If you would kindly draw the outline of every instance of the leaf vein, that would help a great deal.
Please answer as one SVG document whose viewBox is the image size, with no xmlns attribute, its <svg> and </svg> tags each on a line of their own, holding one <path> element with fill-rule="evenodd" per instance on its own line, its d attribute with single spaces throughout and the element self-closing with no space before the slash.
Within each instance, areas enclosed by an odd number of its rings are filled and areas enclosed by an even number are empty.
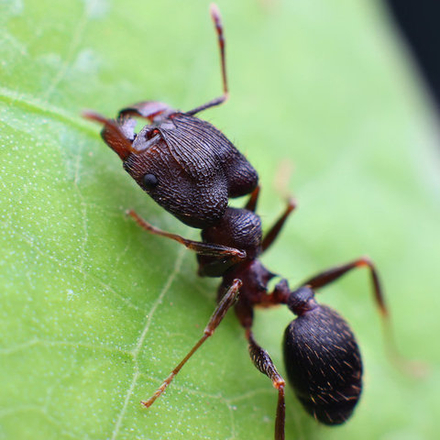
<svg viewBox="0 0 440 440">
<path fill-rule="evenodd" d="M 134 360 L 134 371 L 132 379 L 124 400 L 123 405 L 119 414 L 113 431 L 111 436 L 111 440 L 116 440 L 120 431 L 122 424 L 129 402 L 141 373 L 138 361 L 138 357 L 144 343 L 144 341 L 149 330 L 155 312 L 162 302 L 165 296 L 169 290 L 175 278 L 180 271 L 186 250 L 185 248 L 181 248 L 174 265 L 174 267 L 159 295 L 153 304 L 149 312 L 146 316 L 146 322 L 142 332 L 138 339 L 134 348 L 131 352 Z"/>
</svg>

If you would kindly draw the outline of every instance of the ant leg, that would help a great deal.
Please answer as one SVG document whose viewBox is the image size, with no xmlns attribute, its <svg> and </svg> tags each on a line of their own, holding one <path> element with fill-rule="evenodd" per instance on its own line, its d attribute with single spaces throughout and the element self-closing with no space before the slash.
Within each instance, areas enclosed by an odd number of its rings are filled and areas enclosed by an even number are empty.
<svg viewBox="0 0 440 440">
<path fill-rule="evenodd" d="M 205 243 L 187 239 L 178 235 L 164 231 L 150 224 L 139 216 L 135 211 L 131 210 L 126 212 L 144 229 L 153 234 L 169 238 L 178 242 L 187 248 L 201 255 L 226 258 L 233 262 L 238 262 L 246 258 L 246 252 L 232 247 L 209 243 Z"/>
<path fill-rule="evenodd" d="M 256 368 L 271 380 L 273 385 L 278 391 L 278 397 L 275 426 L 275 440 L 285 440 L 285 381 L 278 372 L 272 360 L 267 352 L 260 346 L 256 342 L 253 337 L 252 331 L 250 329 L 246 329 L 246 337 L 249 343 L 249 351 L 251 359 Z"/>
<path fill-rule="evenodd" d="M 147 408 L 151 406 L 154 402 L 165 390 L 184 365 L 205 341 L 208 337 L 212 336 L 214 332 L 228 311 L 235 303 L 239 294 L 239 290 L 242 284 L 242 280 L 235 279 L 227 291 L 218 304 L 206 326 L 203 335 L 183 359 L 172 371 L 168 377 L 164 380 L 162 384 L 152 396 L 148 400 L 140 402 Z"/>
<path fill-rule="evenodd" d="M 260 191 L 260 186 L 258 185 L 252 192 L 248 201 L 244 208 L 244 209 L 248 210 L 252 212 L 255 212 L 257 204 Z"/>
<path fill-rule="evenodd" d="M 133 104 L 119 111 L 119 118 L 123 119 L 129 116 L 141 117 L 150 121 L 153 122 L 155 118 L 165 112 L 176 112 L 170 106 L 164 103 L 156 101 L 145 101 Z"/>
<path fill-rule="evenodd" d="M 210 9 L 210 14 L 213 21 L 217 34 L 218 43 L 220 51 L 221 68 L 222 76 L 223 91 L 223 95 L 210 101 L 209 102 L 187 112 L 185 112 L 189 115 L 193 115 L 207 109 L 221 104 L 227 100 L 228 96 L 228 87 L 226 71 L 225 48 L 225 42 L 223 30 L 223 26 L 219 9 L 215 4 L 211 4 Z"/>
<path fill-rule="evenodd" d="M 290 214 L 293 212 L 296 207 L 296 201 L 292 198 L 288 198 L 288 204 L 283 214 L 267 233 L 263 239 L 261 247 L 262 249 L 262 253 L 268 249 L 273 243 L 277 237 L 285 223 Z"/>
<path fill-rule="evenodd" d="M 389 312 L 386 306 L 382 288 L 377 271 L 372 261 L 367 257 L 362 257 L 347 264 L 335 267 L 316 275 L 300 285 L 307 285 L 314 289 L 323 287 L 338 279 L 353 269 L 361 267 L 368 267 L 371 277 L 375 299 L 381 313 L 385 340 L 387 347 L 387 351 L 393 364 L 398 368 L 408 374 L 414 376 L 422 376 L 426 374 L 426 366 L 419 362 L 405 359 L 398 351 L 390 320 Z"/>
<path fill-rule="evenodd" d="M 362 257 L 347 264 L 337 266 L 318 274 L 302 283 L 301 285 L 308 285 L 313 289 L 317 289 L 325 286 L 338 279 L 353 269 L 361 267 L 368 267 L 370 271 L 374 294 L 376 302 L 383 317 L 386 318 L 389 313 L 386 307 L 383 292 L 377 271 L 372 261 L 367 257 Z"/>
</svg>

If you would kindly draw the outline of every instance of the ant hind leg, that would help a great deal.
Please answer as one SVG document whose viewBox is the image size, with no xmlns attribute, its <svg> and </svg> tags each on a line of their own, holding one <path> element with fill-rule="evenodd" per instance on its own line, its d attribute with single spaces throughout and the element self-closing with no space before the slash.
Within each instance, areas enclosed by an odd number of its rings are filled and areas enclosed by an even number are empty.
<svg viewBox="0 0 440 440">
<path fill-rule="evenodd" d="M 278 391 L 278 396 L 275 425 L 275 440 L 285 440 L 285 381 L 281 375 L 278 372 L 272 360 L 266 350 L 264 350 L 261 346 L 257 344 L 250 329 L 246 329 L 246 334 L 249 344 L 249 354 L 254 365 L 259 371 L 267 376 L 271 380 L 273 385 Z"/>
</svg>

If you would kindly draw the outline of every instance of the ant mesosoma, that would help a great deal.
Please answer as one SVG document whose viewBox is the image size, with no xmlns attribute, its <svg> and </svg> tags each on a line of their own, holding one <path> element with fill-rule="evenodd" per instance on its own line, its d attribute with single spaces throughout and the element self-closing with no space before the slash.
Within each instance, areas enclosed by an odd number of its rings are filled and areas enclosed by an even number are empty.
<svg viewBox="0 0 440 440">
<path fill-rule="evenodd" d="M 290 199 L 284 212 L 263 238 L 260 218 L 255 212 L 259 194 L 258 175 L 247 160 L 222 133 L 209 123 L 194 116 L 200 112 L 223 103 L 228 97 L 223 27 L 217 6 L 211 5 L 211 15 L 216 29 L 220 53 L 223 87 L 223 95 L 187 112 L 180 112 L 163 103 L 150 101 L 137 103 L 120 111 L 117 120 L 111 120 L 92 112 L 85 112 L 85 118 L 104 124 L 101 134 L 104 140 L 122 159 L 124 168 L 139 185 L 161 206 L 187 225 L 201 229 L 202 242 L 194 241 L 161 230 L 149 224 L 132 211 L 128 214 L 143 228 L 151 233 L 175 240 L 197 253 L 199 276 L 222 277 L 217 297 L 218 304 L 200 339 L 166 379 L 152 397 L 141 403 L 147 407 L 151 406 L 194 353 L 215 330 L 229 309 L 233 307 L 248 339 L 250 357 L 256 368 L 268 377 L 278 391 L 275 427 L 275 440 L 284 439 L 285 404 L 285 380 L 278 372 L 269 355 L 255 340 L 252 331 L 254 307 L 284 304 L 297 316 L 285 330 L 283 346 L 285 367 L 289 381 L 306 411 L 322 423 L 329 425 L 341 424 L 349 418 L 360 397 L 362 385 L 362 364 L 358 345 L 348 325 L 342 317 L 329 307 L 318 304 L 315 298 L 315 290 L 325 286 L 356 268 L 367 267 L 371 275 L 375 299 L 385 321 L 388 315 L 377 272 L 369 258 L 360 258 L 349 263 L 329 269 L 301 283 L 299 288 L 291 290 L 286 279 L 281 279 L 272 292 L 268 292 L 268 282 L 276 276 L 263 266 L 259 258 L 273 243 L 295 206 L 295 202 Z M 228 207 L 228 199 L 250 194 L 250 198 L 243 209 Z M 136 121 L 133 117 L 145 118 L 151 122 L 138 132 L 134 132 Z"/>
</svg>

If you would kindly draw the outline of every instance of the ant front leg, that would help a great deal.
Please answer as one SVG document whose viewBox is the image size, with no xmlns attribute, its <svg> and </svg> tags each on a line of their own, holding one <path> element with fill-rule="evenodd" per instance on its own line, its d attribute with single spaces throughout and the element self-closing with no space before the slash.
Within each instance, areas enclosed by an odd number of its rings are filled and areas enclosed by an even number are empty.
<svg viewBox="0 0 440 440">
<path fill-rule="evenodd" d="M 256 368 L 270 379 L 273 385 L 278 391 L 278 398 L 276 414 L 275 429 L 275 440 L 285 440 L 285 381 L 281 375 L 278 372 L 272 360 L 266 350 L 264 350 L 261 346 L 257 344 L 253 337 L 252 331 L 250 329 L 246 329 L 246 334 L 249 344 L 249 352 L 252 361 Z"/>
<path fill-rule="evenodd" d="M 153 123 L 155 118 L 160 116 L 166 113 L 175 113 L 176 111 L 166 104 L 161 102 L 153 101 L 143 101 L 131 105 L 119 111 L 119 118 L 124 119 L 130 116 L 138 117 L 146 119 Z"/>
<path fill-rule="evenodd" d="M 221 71 L 222 79 L 223 93 L 221 97 L 215 98 L 207 103 L 197 107 L 185 113 L 189 115 L 194 115 L 202 111 L 212 107 L 220 105 L 226 101 L 228 97 L 228 87 L 226 67 L 225 50 L 225 41 L 222 21 L 219 9 L 215 4 L 211 4 L 210 11 L 211 17 L 213 21 L 215 29 L 217 34 L 217 38 L 220 54 Z"/>
<path fill-rule="evenodd" d="M 187 248 L 196 252 L 200 255 L 215 257 L 226 258 L 233 263 L 236 263 L 246 258 L 246 253 L 245 251 L 230 247 L 211 243 L 205 243 L 187 239 L 178 235 L 164 231 L 152 225 L 143 219 L 134 211 L 131 210 L 126 213 L 133 218 L 142 228 L 155 235 L 166 237 L 178 242 Z"/>
<path fill-rule="evenodd" d="M 183 359 L 172 371 L 153 395 L 148 400 L 140 402 L 147 408 L 151 406 L 154 402 L 165 390 L 184 365 L 208 338 L 213 335 L 214 332 L 228 311 L 235 303 L 238 297 L 240 288 L 242 284 L 242 280 L 235 279 L 227 291 L 218 304 L 206 326 L 203 335 Z"/>
</svg>

